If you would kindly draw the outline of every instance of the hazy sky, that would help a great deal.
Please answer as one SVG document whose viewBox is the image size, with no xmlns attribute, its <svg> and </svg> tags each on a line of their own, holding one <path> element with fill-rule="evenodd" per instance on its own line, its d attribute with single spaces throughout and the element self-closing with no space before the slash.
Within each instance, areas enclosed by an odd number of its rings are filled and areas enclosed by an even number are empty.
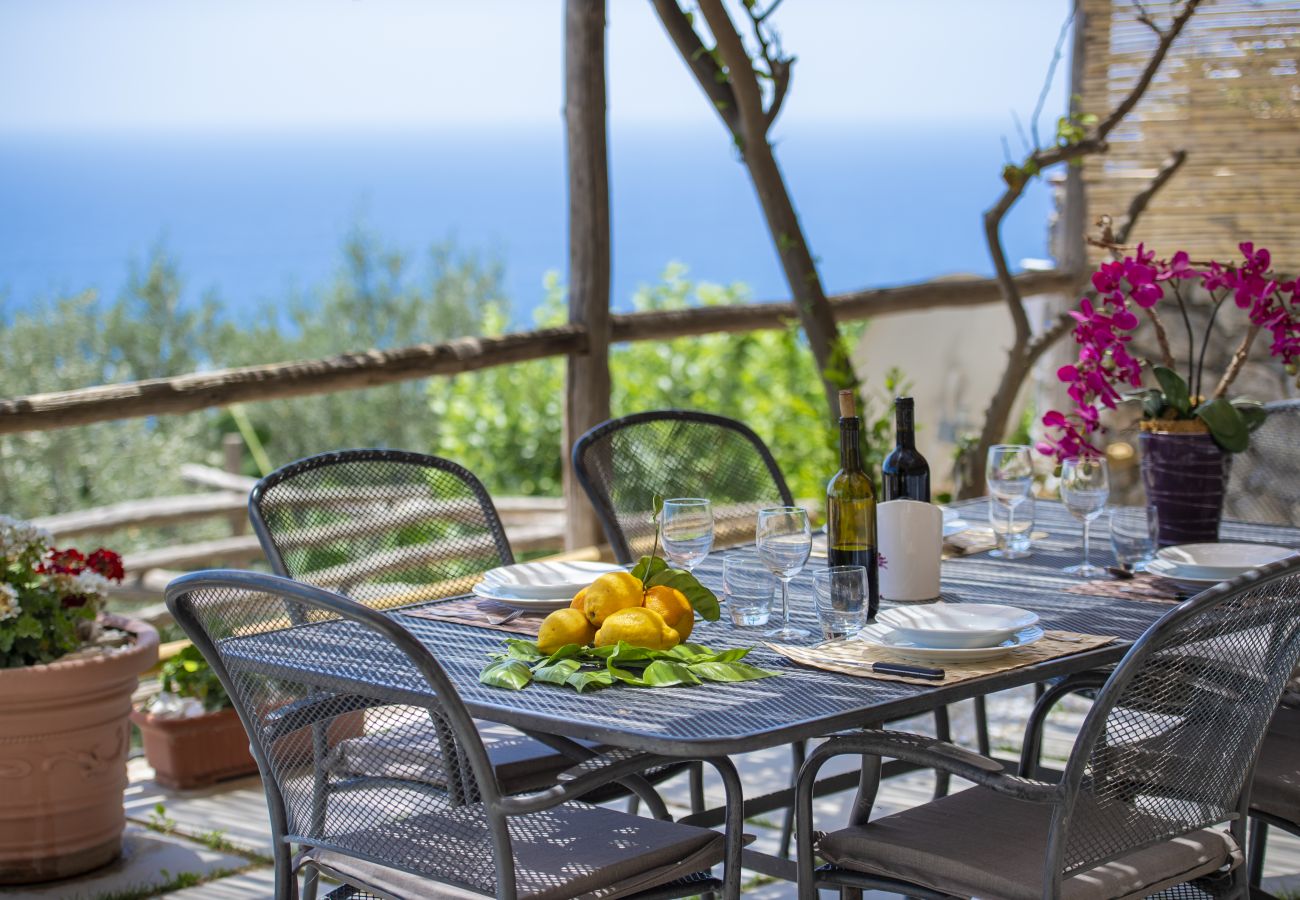
<svg viewBox="0 0 1300 900">
<path fill-rule="evenodd" d="M 558 122 L 562 87 L 563 0 L 0 0 L 0 132 L 131 130 L 225 130 L 394 128 L 430 130 L 488 125 Z M 1060 0 L 787 0 L 775 16 L 788 49 L 800 57 L 782 127 L 815 122 L 860 126 L 892 121 L 981 122 L 1013 131 L 1008 110 L 1031 111 L 1068 4 Z M 713 117 L 655 19 L 648 0 L 609 0 L 610 115 L 615 124 L 698 123 Z M 1063 104 L 1063 78 L 1059 78 L 1044 121 L 1048 123 Z"/>
</svg>

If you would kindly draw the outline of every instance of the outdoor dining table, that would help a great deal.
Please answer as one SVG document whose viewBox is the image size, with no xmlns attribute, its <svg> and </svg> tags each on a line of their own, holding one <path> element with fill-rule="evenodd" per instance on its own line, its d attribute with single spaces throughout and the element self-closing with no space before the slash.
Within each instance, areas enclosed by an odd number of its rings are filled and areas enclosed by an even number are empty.
<svg viewBox="0 0 1300 900">
<path fill-rule="evenodd" d="M 1031 557 L 1004 561 L 982 553 L 944 560 L 942 568 L 942 599 L 949 602 L 999 602 L 1034 611 L 1044 628 L 1116 638 L 1105 646 L 950 685 L 924 685 L 847 675 L 798 665 L 762 646 L 762 628 L 738 629 L 727 619 L 698 623 L 691 641 L 715 648 L 755 646 L 746 660 L 780 675 L 755 681 L 652 689 L 620 686 L 580 694 L 569 688 L 536 683 L 516 692 L 480 684 L 477 675 L 508 635 L 484 628 L 409 615 L 409 608 L 389 612 L 442 663 L 473 716 L 536 734 L 550 734 L 688 759 L 759 751 L 852 728 L 877 726 L 966 699 L 1113 664 L 1142 632 L 1172 607 L 1169 603 L 1068 593 L 1063 589 L 1080 583 L 1060 570 L 1079 559 L 1082 527 L 1059 503 L 1038 501 L 1034 531 L 1047 533 L 1035 540 Z M 349 623 L 322 622 L 234 639 L 240 646 L 227 649 L 269 677 L 285 677 L 325 689 L 367 694 L 391 703 L 422 705 L 422 690 L 406 681 L 409 666 L 398 657 L 372 659 L 366 685 L 341 677 L 331 665 L 331 646 L 342 648 L 348 640 Z M 1224 521 L 1221 539 L 1300 546 L 1300 529 Z M 825 562 L 815 556 L 791 585 L 792 620 L 818 631 L 811 595 L 811 569 Z M 779 877 L 794 879 L 794 863 L 746 850 L 745 866 Z M 694 573 L 721 596 L 722 558 L 734 549 L 713 552 Z M 790 789 L 761 798 L 745 797 L 745 817 L 790 804 Z M 974 527 L 986 523 L 986 500 L 955 504 L 960 516 Z M 823 791 L 856 787 L 861 773 L 851 772 L 829 777 Z M 705 825 L 722 824 L 721 808 L 690 815 L 684 821 Z M 1094 540 L 1094 561 L 1113 560 L 1103 540 Z M 295 641 L 296 628 L 314 629 L 311 642 Z"/>
</svg>

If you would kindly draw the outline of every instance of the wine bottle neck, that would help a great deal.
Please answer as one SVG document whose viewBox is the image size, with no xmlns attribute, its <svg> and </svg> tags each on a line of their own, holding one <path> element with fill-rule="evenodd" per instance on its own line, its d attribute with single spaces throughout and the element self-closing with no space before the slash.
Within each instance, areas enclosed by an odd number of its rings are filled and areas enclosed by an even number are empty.
<svg viewBox="0 0 1300 900">
<path fill-rule="evenodd" d="M 914 407 L 912 402 L 909 398 L 906 402 L 900 401 L 896 402 L 896 442 L 898 447 L 909 449 L 915 449 L 915 436 Z"/>
<path fill-rule="evenodd" d="M 856 417 L 840 417 L 840 447 L 841 469 L 847 472 L 861 472 L 862 468 L 860 448 L 860 418 Z"/>
</svg>

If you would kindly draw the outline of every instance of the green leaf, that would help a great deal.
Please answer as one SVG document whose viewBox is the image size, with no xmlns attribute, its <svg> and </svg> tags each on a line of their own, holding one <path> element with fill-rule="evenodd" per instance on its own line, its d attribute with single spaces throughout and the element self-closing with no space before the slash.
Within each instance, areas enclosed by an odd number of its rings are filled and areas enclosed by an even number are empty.
<svg viewBox="0 0 1300 900">
<path fill-rule="evenodd" d="M 663 687 L 686 684 L 693 685 L 702 683 L 700 678 L 693 674 L 689 666 L 682 662 L 659 659 L 647 666 L 642 674 L 642 679 L 648 686 Z"/>
<path fill-rule="evenodd" d="M 631 571 L 632 575 L 642 581 L 646 588 L 650 586 L 649 581 L 657 574 L 669 568 L 666 561 L 656 556 L 642 556 Z"/>
<path fill-rule="evenodd" d="M 520 690 L 527 686 L 533 677 L 533 673 L 527 664 L 518 659 L 503 659 L 490 664 L 481 671 L 479 678 L 479 682 L 487 685 L 512 690 Z"/>
<path fill-rule="evenodd" d="M 611 686 L 614 682 L 614 676 L 607 670 L 579 670 L 570 675 L 565 683 L 573 687 L 580 693 L 590 689 Z"/>
<path fill-rule="evenodd" d="M 1191 412 L 1188 386 L 1179 374 L 1166 367 L 1156 366 L 1153 371 L 1162 389 L 1166 405 L 1174 409 L 1179 417 L 1186 418 L 1190 416 Z"/>
<path fill-rule="evenodd" d="M 1163 410 L 1164 404 L 1164 396 L 1160 390 L 1152 388 L 1125 393 L 1125 399 L 1140 401 L 1142 406 L 1143 415 L 1148 418 L 1158 418 Z"/>
<path fill-rule="evenodd" d="M 1232 452 L 1241 452 L 1249 446 L 1249 430 L 1241 412 L 1224 398 L 1218 398 L 1197 408 L 1196 414 L 1208 427 L 1216 442 L 1225 450 Z"/>
<path fill-rule="evenodd" d="M 535 662 L 546 658 L 546 654 L 541 653 L 535 642 L 518 639 L 507 639 L 506 644 L 507 648 L 506 654 L 509 658 L 529 662 Z"/>
<path fill-rule="evenodd" d="M 701 662 L 688 665 L 692 673 L 706 680 L 718 682 L 739 682 L 775 676 L 779 673 L 761 669 L 743 662 Z"/>
<path fill-rule="evenodd" d="M 652 495 L 652 510 L 651 523 L 657 522 L 664 506 L 665 498 L 661 495 L 657 493 Z"/>
<path fill-rule="evenodd" d="M 1265 422 L 1267 414 L 1262 404 L 1256 401 L 1239 398 L 1231 401 L 1231 405 L 1239 412 L 1245 423 L 1248 432 L 1253 432 Z"/>
<path fill-rule="evenodd" d="M 717 621 L 720 616 L 720 607 L 716 595 L 702 584 L 690 573 L 683 570 L 667 568 L 666 564 L 664 569 L 651 576 L 645 587 L 665 585 L 680 591 L 686 598 L 696 612 L 707 621 Z"/>
<path fill-rule="evenodd" d="M 532 676 L 534 680 L 551 684 L 564 685 L 572 675 L 580 670 L 581 664 L 575 659 L 562 659 L 555 662 L 539 666 L 532 669 Z"/>
</svg>

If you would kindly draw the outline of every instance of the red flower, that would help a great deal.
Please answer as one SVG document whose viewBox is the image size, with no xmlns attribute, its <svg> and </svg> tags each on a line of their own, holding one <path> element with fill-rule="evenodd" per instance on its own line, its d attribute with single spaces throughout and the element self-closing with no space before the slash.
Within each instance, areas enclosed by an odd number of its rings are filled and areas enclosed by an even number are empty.
<svg viewBox="0 0 1300 900">
<path fill-rule="evenodd" d="M 78 574 L 86 568 L 86 557 L 74 548 L 69 548 L 62 550 L 51 548 L 44 561 L 37 565 L 36 572 L 40 574 L 62 574 L 73 575 Z"/>
<path fill-rule="evenodd" d="M 109 580 L 120 582 L 124 579 L 124 570 L 122 558 L 119 554 L 101 547 L 90 554 L 87 563 L 87 567 Z"/>
</svg>

